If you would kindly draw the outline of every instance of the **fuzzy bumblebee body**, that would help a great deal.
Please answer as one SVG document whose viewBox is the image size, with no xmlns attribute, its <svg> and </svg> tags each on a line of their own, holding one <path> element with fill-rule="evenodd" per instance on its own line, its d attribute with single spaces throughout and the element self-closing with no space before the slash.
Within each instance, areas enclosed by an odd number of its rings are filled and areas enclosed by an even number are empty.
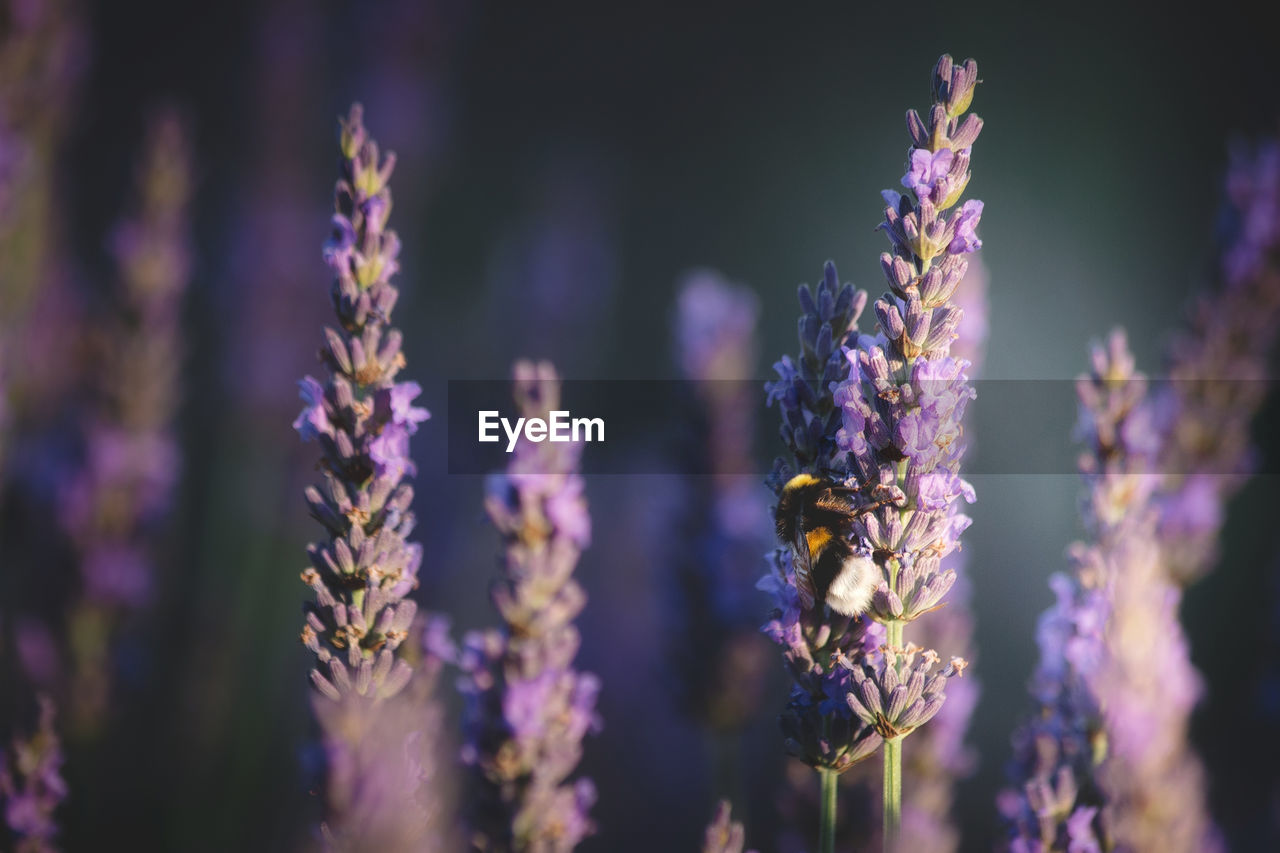
<svg viewBox="0 0 1280 853">
<path fill-rule="evenodd" d="M 880 569 L 870 558 L 856 553 L 850 540 L 854 521 L 865 509 L 857 506 L 852 499 L 857 490 L 807 473 L 797 475 L 787 482 L 780 493 L 775 515 L 777 533 L 781 541 L 793 548 L 796 585 L 804 608 L 809 611 L 819 602 L 824 602 L 835 611 L 850 617 L 865 612 L 880 581 Z"/>
</svg>

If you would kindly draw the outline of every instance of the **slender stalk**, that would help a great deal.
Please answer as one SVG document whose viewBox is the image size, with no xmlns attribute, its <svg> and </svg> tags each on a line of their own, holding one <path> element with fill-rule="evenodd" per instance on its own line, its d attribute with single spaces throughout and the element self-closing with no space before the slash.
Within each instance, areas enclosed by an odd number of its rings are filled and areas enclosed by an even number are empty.
<svg viewBox="0 0 1280 853">
<path fill-rule="evenodd" d="M 883 802 L 884 850 L 888 853 L 896 848 L 901 822 L 901 760 L 902 738 L 895 738 L 884 742 Z"/>
<path fill-rule="evenodd" d="M 835 832 L 836 826 L 838 774 L 833 768 L 818 768 L 819 775 L 821 782 L 821 803 L 819 845 L 818 849 L 819 853 L 834 853 L 835 847 Z"/>
<path fill-rule="evenodd" d="M 902 773 L 902 737 L 885 740 L 883 752 L 884 759 L 883 772 L 883 829 L 884 849 L 887 853 L 895 849 L 901 823 Z M 900 621 L 892 621 L 887 624 L 887 641 L 889 646 L 902 649 L 904 623 Z"/>
</svg>

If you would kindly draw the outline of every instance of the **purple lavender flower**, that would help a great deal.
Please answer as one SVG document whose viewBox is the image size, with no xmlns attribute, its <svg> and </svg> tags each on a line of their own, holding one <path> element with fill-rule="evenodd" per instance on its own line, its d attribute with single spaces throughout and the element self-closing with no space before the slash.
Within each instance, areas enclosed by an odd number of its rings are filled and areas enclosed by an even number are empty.
<svg viewBox="0 0 1280 853">
<path fill-rule="evenodd" d="M 15 850 L 21 853 L 55 853 L 59 849 L 54 842 L 59 831 L 54 814 L 69 792 L 60 771 L 63 761 L 61 746 L 54 724 L 55 709 L 52 700 L 41 695 L 38 727 L 29 738 L 14 737 L 11 749 L 0 756 L 0 801 L 3 805 L 5 822 L 15 839 Z"/>
<path fill-rule="evenodd" d="M 118 226 L 110 242 L 121 280 L 119 312 L 105 321 L 92 414 L 88 418 L 83 466 L 61 490 L 61 521 L 77 549 L 83 588 L 71 615 L 73 723 L 78 728 L 96 726 L 110 687 L 109 649 L 117 621 L 149 602 L 153 591 L 156 537 L 167 516 L 182 459 L 173 432 L 179 399 L 181 305 L 190 276 L 190 158 L 185 130 L 175 114 L 163 113 L 153 121 L 140 167 L 138 213 Z"/>
<path fill-rule="evenodd" d="M 766 509 L 764 489 L 742 474 L 750 468 L 754 394 L 744 381 L 753 373 L 756 356 L 755 329 L 759 302 L 750 290 L 729 283 L 717 273 L 704 270 L 689 274 L 678 293 L 676 323 L 677 360 L 691 386 L 689 454 L 712 469 L 709 477 L 684 477 L 683 493 L 671 524 L 681 531 L 676 553 L 662 556 L 675 565 L 675 590 L 668 656 L 681 708 L 714 733 L 738 729 L 751 719 L 758 707 L 767 665 L 767 645 L 758 632 L 758 611 L 742 592 L 751 586 L 746 577 L 757 570 L 760 554 L 767 545 L 756 525 L 742 522 L 760 517 Z"/>
<path fill-rule="evenodd" d="M 875 752 L 882 741 L 873 728 L 858 721 L 844 702 L 829 699 L 835 689 L 847 679 L 847 673 L 831 662 L 838 652 L 854 658 L 854 649 L 875 648 L 883 639 L 883 632 L 869 620 L 827 612 L 822 602 L 814 609 L 804 609 L 795 581 L 792 555 L 788 549 L 775 550 L 772 569 L 757 585 L 772 597 L 774 608 L 762 631 L 782 649 L 783 659 L 794 681 L 789 702 L 780 720 L 788 752 L 812 767 L 842 772 Z M 847 284 L 841 286 L 834 263 L 828 262 L 815 295 L 806 285 L 799 289 L 801 353 L 794 361 L 786 355 L 774 366 L 780 378 L 766 384 L 767 399 L 778 404 L 782 421 L 781 435 L 789 457 L 776 459 L 770 483 L 776 495 L 796 472 L 825 473 L 839 466 L 835 435 L 840 425 L 840 412 L 833 401 L 831 388 L 845 372 L 841 349 L 855 332 L 854 326 L 866 302 L 866 294 Z"/>
<path fill-rule="evenodd" d="M 955 570 L 942 568 L 942 560 L 959 548 L 959 537 L 970 521 L 956 509 L 958 500 L 974 501 L 974 489 L 958 475 L 965 444 L 961 425 L 967 403 L 975 396 L 967 375 L 968 363 L 949 355 L 963 311 L 950 300 L 967 272 L 967 255 L 982 246 L 975 233 L 983 203 L 968 200 L 949 218 L 944 213 L 959 201 L 968 183 L 971 147 L 982 126 L 974 115 L 961 119 L 971 100 L 978 73 L 972 59 L 958 66 L 945 55 L 934 69 L 934 104 L 926 120 L 912 110 L 907 117 L 913 145 L 903 183 L 911 195 L 885 190 L 885 229 L 893 250 L 880 258 L 891 291 L 875 303 L 879 334 L 858 336 L 846 350 L 851 372 L 832 394 L 843 421 L 836 434 L 837 450 L 845 452 L 846 479 L 867 501 L 853 531 L 858 551 L 872 558 L 882 577 L 867 614 L 885 626 L 887 649 L 846 664 L 856 677 L 849 701 L 860 718 L 885 738 L 885 846 L 893 849 L 900 830 L 901 739 L 931 718 L 941 706 L 943 680 L 916 673 L 910 693 L 918 700 L 906 708 L 896 696 L 893 715 L 870 703 L 878 688 L 886 697 L 905 682 L 913 655 L 903 640 L 903 626 L 936 608 L 956 581 Z M 958 659 L 942 672 L 951 676 L 963 672 L 964 660 Z"/>
<path fill-rule="evenodd" d="M 1234 151 L 1227 179 L 1230 237 L 1222 256 L 1221 284 L 1215 293 L 1203 295 L 1194 306 L 1188 328 L 1174 341 L 1167 356 L 1169 379 L 1155 405 L 1163 424 L 1163 450 L 1160 462 L 1168 481 L 1161 487 L 1159 532 L 1169 573 L 1178 584 L 1189 585 L 1214 567 L 1225 504 L 1242 487 L 1254 465 L 1249 427 L 1267 392 L 1268 355 L 1274 347 L 1280 327 L 1280 143 L 1272 140 L 1251 151 L 1243 147 Z"/>
<path fill-rule="evenodd" d="M 398 291 L 390 279 L 398 268 L 399 241 L 394 232 L 385 229 L 394 156 L 379 157 L 378 144 L 368 137 L 358 103 L 341 123 L 342 174 L 335 193 L 334 237 L 325 245 L 324 256 L 334 274 L 332 297 L 339 327 L 325 329 L 327 345 L 320 353 L 328 372 L 324 384 L 308 376 L 300 384 L 306 406 L 293 425 L 305 439 L 314 438 L 321 444 L 324 491 L 309 486 L 306 495 L 314 516 L 325 528 L 330 540 L 308 547 L 313 565 L 302 575 L 317 597 L 308 607 L 302 638 L 318 659 L 310 677 L 318 692 L 335 701 L 350 693 L 373 699 L 390 698 L 407 684 L 412 668 L 395 655 L 416 615 L 416 604 L 404 597 L 416 586 L 421 547 L 406 541 L 413 527 L 412 488 L 401 480 L 412 469 L 407 440 L 427 414 L 409 405 L 419 391 L 417 384 L 394 381 L 404 362 L 399 331 L 389 326 Z"/>
<path fill-rule="evenodd" d="M 1123 335 L 1118 332 L 1092 354 L 1092 373 L 1078 382 L 1081 405 L 1080 433 L 1089 448 L 1080 461 L 1087 489 L 1083 518 L 1091 540 L 1071 548 L 1073 574 L 1052 580 L 1058 601 L 1041 619 L 1038 634 L 1042 657 L 1030 685 L 1038 710 L 1015 738 L 1015 774 L 1022 788 L 1002 795 L 1000 809 L 1011 825 L 1011 849 L 1057 851 L 1100 849 L 1169 850 L 1215 850 L 1219 844 L 1204 812 L 1203 771 L 1187 747 L 1188 714 L 1200 691 L 1177 617 L 1179 591 L 1165 576 L 1155 532 L 1158 517 L 1152 505 L 1159 478 L 1151 472 L 1160 447 L 1144 378 L 1136 372 Z"/>
<path fill-rule="evenodd" d="M 913 736 L 912 749 L 904 755 L 903 778 L 912 795 L 903 804 L 902 834 L 899 843 L 902 849 L 930 853 L 951 853 L 959 848 L 961 834 L 951 815 L 955 786 L 974 772 L 977 757 L 974 750 L 965 744 L 968 727 L 979 698 L 980 686 L 976 678 L 968 676 L 948 682 L 945 702 L 928 726 L 920 728 Z M 967 574 L 967 552 L 956 550 L 942 559 L 942 572 L 955 571 L 956 581 L 948 594 L 947 605 L 914 624 L 916 642 L 925 648 L 943 649 L 971 663 L 975 660 L 973 613 L 970 606 L 971 584 Z M 968 271 L 952 298 L 964 310 L 951 351 L 951 357 L 971 363 L 968 373 L 972 376 L 984 357 L 987 322 L 987 272 L 979 255 L 970 256 Z"/>
<path fill-rule="evenodd" d="M 802 288 L 801 353 L 798 363 L 786 358 L 776 366 L 780 378 L 767 386 L 769 401 L 779 401 L 791 460 L 778 460 L 771 482 L 777 492 L 793 472 L 836 478 L 854 487 L 864 502 L 854 526 L 855 552 L 883 577 L 866 613 L 849 620 L 831 612 L 821 600 L 812 606 L 797 591 L 788 553 L 778 551 L 774 574 L 761 583 L 774 592 L 779 607 L 765 631 L 779 643 L 797 684 L 783 722 L 792 752 L 822 771 L 824 785 L 823 850 L 833 845 L 835 787 L 829 771 L 842 772 L 886 742 L 885 849 L 892 848 L 900 822 L 901 739 L 941 707 L 941 682 L 899 726 L 877 725 L 874 714 L 851 713 L 856 672 L 884 687 L 890 679 L 881 660 L 889 659 L 896 678 L 908 654 L 901 634 L 904 624 L 935 608 L 955 581 L 955 572 L 940 569 L 941 560 L 955 550 L 969 519 L 955 510 L 957 499 L 974 500 L 973 490 L 958 474 L 963 445 L 960 423 L 973 390 L 967 383 L 966 364 L 947 355 L 963 312 L 949 300 L 966 273 L 965 255 L 978 247 L 975 229 L 982 205 L 968 203 L 949 219 L 945 214 L 967 187 L 970 150 L 982 126 L 976 115 L 963 118 L 978 78 L 972 59 L 958 66 L 945 55 L 934 69 L 934 105 L 926 120 L 911 110 L 907 124 L 914 143 L 903 184 L 912 194 L 884 191 L 886 229 L 894 250 L 880 257 L 891 291 L 874 305 L 881 332 L 872 338 L 851 329 L 867 298 L 847 288 L 838 298 L 832 265 L 816 299 Z M 959 659 L 943 672 L 958 675 L 965 663 Z"/>
<path fill-rule="evenodd" d="M 383 157 L 365 129 L 358 103 L 340 123 L 341 175 L 335 194 L 334 234 L 322 253 L 333 273 L 332 302 L 338 326 L 325 329 L 325 382 L 307 376 L 300 384 L 305 407 L 294 424 L 302 437 L 320 443 L 324 487 L 305 491 L 313 515 L 324 527 L 329 539 L 308 547 L 312 565 L 301 577 L 315 591 L 315 602 L 307 604 L 302 640 L 315 655 L 313 705 L 323 731 L 328 764 L 327 815 L 322 831 L 332 849 L 371 844 L 373 849 L 444 849 L 448 846 L 433 825 L 442 794 L 433 782 L 441 711 L 430 697 L 440 663 L 430 651 L 440 649 L 437 626 L 428 628 L 423 638 L 431 642 L 417 676 L 411 661 L 418 653 L 399 651 L 415 625 L 417 605 L 406 596 L 416 587 L 422 546 L 406 541 L 414 526 L 412 488 L 402 480 L 414 471 L 408 441 L 428 412 L 412 405 L 421 392 L 417 383 L 395 381 L 405 363 L 399 331 L 389 325 L 399 289 L 390 281 L 397 269 L 398 237 L 385 227 L 392 200 L 388 184 L 395 157 Z"/>
<path fill-rule="evenodd" d="M 463 761 L 473 769 L 469 821 L 473 848 L 488 851 L 570 851 L 594 829 L 588 812 L 595 799 L 595 788 L 588 778 L 565 783 L 580 760 L 583 736 L 600 725 L 594 709 L 600 680 L 572 668 L 580 641 L 573 620 L 585 604 L 585 594 L 572 576 L 579 555 L 589 542 L 590 523 L 578 469 L 579 443 L 534 443 L 522 438 L 517 444 L 506 472 L 489 478 L 485 508 L 505 542 L 502 573 L 491 589 L 491 599 L 502 620 L 502 629 L 469 633 L 459 659 L 465 675 L 460 683 L 465 699 Z M 559 380 L 551 364 L 520 362 L 514 368 L 515 399 L 519 417 L 543 417 L 559 407 Z"/>
</svg>

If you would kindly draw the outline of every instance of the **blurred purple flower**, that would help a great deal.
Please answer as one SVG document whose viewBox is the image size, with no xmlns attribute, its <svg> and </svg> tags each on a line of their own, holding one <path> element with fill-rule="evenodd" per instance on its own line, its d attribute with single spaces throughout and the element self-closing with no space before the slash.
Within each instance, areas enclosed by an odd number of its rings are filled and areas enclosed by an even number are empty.
<svg viewBox="0 0 1280 853">
<path fill-rule="evenodd" d="M 54 634 L 44 622 L 30 617 L 22 617 L 16 620 L 14 635 L 15 652 L 23 673 L 33 683 L 43 689 L 53 688 L 61 678 L 62 666 L 61 654 Z"/>
<path fill-rule="evenodd" d="M 596 794 L 590 779 L 565 782 L 580 760 L 583 736 L 600 725 L 595 710 L 599 679 L 572 669 L 580 640 L 573 622 L 585 603 L 585 594 L 571 575 L 590 536 L 590 522 L 577 469 L 581 446 L 570 443 L 534 443 L 522 438 L 516 445 L 507 472 L 489 478 L 485 507 L 505 542 L 502 574 L 491 589 L 491 599 L 502 620 L 502 629 L 468 634 L 459 657 L 465 703 L 463 761 L 472 769 L 468 816 L 473 847 L 496 851 L 569 851 L 594 830 L 588 812 Z M 549 363 L 517 362 L 514 371 L 514 392 L 519 417 L 543 417 L 559 407 L 559 379 Z"/>
<path fill-rule="evenodd" d="M 1080 465 L 1087 489 L 1082 516 L 1091 541 L 1071 547 L 1072 575 L 1053 579 L 1058 602 L 1041 617 L 1038 633 L 1041 659 L 1030 685 L 1037 709 L 1015 738 L 1015 777 L 1022 789 L 1004 794 L 1000 808 L 1010 825 L 1012 850 L 1217 850 L 1220 844 L 1205 812 L 1203 771 L 1188 746 L 1188 717 L 1201 689 L 1178 620 L 1179 589 L 1168 580 L 1157 540 L 1153 464 L 1158 451 L 1145 378 L 1136 372 L 1122 332 L 1092 352 L 1092 372 L 1078 381 L 1081 410 L 1080 436 L 1088 443 Z"/>
<path fill-rule="evenodd" d="M 756 364 L 756 324 L 759 307 L 754 293 L 707 269 L 688 273 L 679 289 L 675 319 L 675 357 L 690 388 L 686 454 L 706 476 L 686 476 L 681 483 L 682 493 L 664 523 L 679 531 L 674 550 L 654 558 L 673 565 L 666 655 L 679 708 L 713 733 L 739 729 L 757 713 L 767 670 L 767 645 L 758 633 L 759 607 L 745 595 L 769 541 L 762 534 L 757 520 L 766 513 L 766 492 L 745 475 L 750 469 L 756 392 L 748 383 Z M 670 537 L 658 537 L 669 550 Z M 722 778 L 731 772 L 720 767 Z"/>
<path fill-rule="evenodd" d="M 67 785 L 61 775 L 63 756 L 60 741 L 54 726 L 55 709 L 52 700 L 42 695 L 39 699 L 39 719 L 37 729 L 27 738 L 15 737 L 9 750 L 0 755 L 0 800 L 3 804 L 5 823 L 16 838 L 15 850 L 21 853 L 55 853 L 59 849 L 54 842 L 59 831 L 54 814 L 68 793 Z"/>
<path fill-rule="evenodd" d="M 1241 145 L 1233 152 L 1227 179 L 1229 237 L 1222 254 L 1221 284 L 1215 292 L 1203 294 L 1193 306 L 1188 327 L 1173 342 L 1166 357 L 1170 382 L 1163 384 L 1153 407 L 1164 443 L 1159 465 L 1167 480 L 1161 485 L 1159 533 L 1171 577 L 1186 586 L 1214 568 L 1225 505 L 1241 488 L 1257 465 L 1250 435 L 1251 424 L 1269 389 L 1268 355 L 1274 348 L 1280 329 L 1280 142 L 1272 139 L 1251 150 Z"/>
<path fill-rule="evenodd" d="M 441 638 L 448 635 L 448 622 L 439 616 L 417 621 L 413 631 L 422 638 L 421 648 L 411 651 L 418 658 L 410 683 L 393 696 L 383 699 L 347 692 L 338 701 L 316 694 L 312 704 L 325 735 L 327 816 L 320 830 L 326 849 L 334 851 L 407 850 L 436 853 L 457 849 L 452 811 L 454 781 L 445 770 L 451 766 L 444 729 L 444 711 L 434 694 L 445 657 L 439 656 Z"/>
<path fill-rule="evenodd" d="M 55 161 L 69 117 L 73 114 L 74 96 L 88 57 L 84 28 L 73 3 L 56 0 L 6 4 L 4 29 L 0 33 L 0 256 L 5 259 L 4 277 L 0 277 L 0 342 L 14 353 L 21 351 L 21 332 L 28 308 L 56 263 L 58 221 L 54 177 Z"/>
<path fill-rule="evenodd" d="M 76 548 L 82 581 L 81 597 L 70 615 L 73 665 L 70 709 L 75 727 L 88 730 L 100 724 L 111 683 L 110 648 L 116 625 L 128 612 L 145 606 L 153 596 L 157 538 L 171 506 L 182 460 L 173 431 L 181 394 L 181 311 L 191 267 L 189 208 L 192 192 L 189 141 L 183 122 L 171 111 L 154 116 L 139 164 L 137 212 L 117 226 L 108 242 L 120 276 L 119 309 L 101 324 L 92 413 L 86 420 L 84 464 L 61 489 L 61 521 Z"/>
</svg>

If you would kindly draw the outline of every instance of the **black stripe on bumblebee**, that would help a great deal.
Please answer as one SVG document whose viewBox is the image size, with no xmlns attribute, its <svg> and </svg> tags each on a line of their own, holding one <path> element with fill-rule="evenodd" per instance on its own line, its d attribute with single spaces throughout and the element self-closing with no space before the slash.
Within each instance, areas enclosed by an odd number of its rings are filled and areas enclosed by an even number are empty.
<svg viewBox="0 0 1280 853">
<path fill-rule="evenodd" d="M 834 611 L 847 616 L 857 616 L 866 610 L 882 576 L 880 569 L 872 559 L 855 551 L 851 538 L 854 523 L 859 516 L 894 501 L 889 499 L 860 504 L 854 499 L 859 490 L 855 487 L 839 484 L 828 478 L 802 473 L 791 478 L 782 488 L 775 513 L 778 538 L 793 549 L 796 584 L 803 608 L 810 611 L 817 602 L 823 602 Z"/>
</svg>

